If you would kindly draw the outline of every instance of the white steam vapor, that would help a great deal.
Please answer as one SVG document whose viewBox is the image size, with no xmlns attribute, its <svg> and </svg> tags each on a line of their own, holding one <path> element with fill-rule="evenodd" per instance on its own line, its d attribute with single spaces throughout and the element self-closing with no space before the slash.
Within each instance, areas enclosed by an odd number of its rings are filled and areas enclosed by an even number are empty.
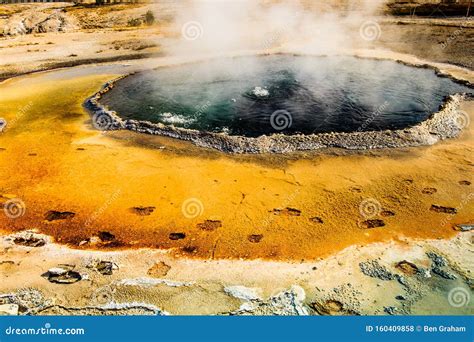
<svg viewBox="0 0 474 342">
<path fill-rule="evenodd" d="M 366 0 L 362 1 L 352 0 L 312 1 L 305 0 L 266 1 L 244 0 L 210 1 L 197 0 L 189 1 L 182 5 L 176 15 L 174 22 L 177 32 L 181 33 L 177 41 L 169 46 L 169 53 L 174 55 L 187 54 L 219 54 L 233 51 L 264 50 L 279 47 L 304 46 L 306 52 L 326 54 L 353 47 L 364 46 L 368 41 L 360 36 L 359 29 L 366 21 L 376 22 L 374 18 L 385 1 Z"/>
</svg>

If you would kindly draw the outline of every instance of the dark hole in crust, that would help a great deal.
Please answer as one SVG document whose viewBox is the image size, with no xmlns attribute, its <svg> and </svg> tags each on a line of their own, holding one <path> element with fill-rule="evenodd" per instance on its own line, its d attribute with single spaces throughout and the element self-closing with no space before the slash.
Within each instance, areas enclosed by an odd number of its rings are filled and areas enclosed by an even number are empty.
<svg viewBox="0 0 474 342">
<path fill-rule="evenodd" d="M 387 217 L 394 216 L 395 216 L 395 212 L 394 212 L 390 210 L 385 210 L 381 212 L 381 216 Z"/>
<path fill-rule="evenodd" d="M 153 206 L 143 207 L 145 206 L 139 206 L 130 208 L 130 209 L 131 212 L 140 216 L 147 216 L 152 214 L 155 209 L 155 207 Z"/>
<path fill-rule="evenodd" d="M 180 240 L 185 238 L 187 234 L 179 232 L 174 232 L 176 233 L 170 233 L 169 235 L 169 239 L 172 240 Z"/>
<path fill-rule="evenodd" d="M 182 248 L 182 251 L 185 253 L 190 254 L 197 253 L 198 249 L 196 246 L 186 246 Z"/>
<path fill-rule="evenodd" d="M 111 241 L 115 240 L 115 235 L 109 232 L 105 231 L 100 231 L 98 234 L 99 239 L 104 242 L 105 241 Z"/>
<path fill-rule="evenodd" d="M 248 240 L 253 243 L 258 243 L 263 239 L 263 235 L 261 234 L 252 234 L 248 236 Z"/>
<path fill-rule="evenodd" d="M 436 188 L 428 187 L 426 189 L 425 187 L 422 191 L 423 194 L 427 194 L 429 195 L 433 194 L 437 192 L 437 189 Z"/>
<path fill-rule="evenodd" d="M 317 217 L 311 217 L 309 220 L 312 222 L 322 224 L 325 222 L 321 219 L 323 218 Z"/>
<path fill-rule="evenodd" d="M 202 230 L 207 231 L 213 231 L 217 229 L 218 228 L 222 227 L 222 225 L 221 221 L 217 220 L 206 220 L 202 223 L 197 224 L 197 227 Z"/>
<path fill-rule="evenodd" d="M 32 237 L 28 238 L 20 237 L 18 237 L 14 239 L 14 243 L 18 245 L 21 245 L 31 247 L 41 247 L 45 245 L 46 243 L 46 241 L 44 239 Z"/>
<path fill-rule="evenodd" d="M 406 260 L 405 260 L 398 262 L 395 267 L 400 270 L 404 273 L 406 274 L 413 275 L 417 273 L 418 271 L 418 267 L 414 264 Z"/>
<path fill-rule="evenodd" d="M 300 216 L 301 214 L 301 210 L 294 208 L 286 207 L 285 209 L 281 209 L 277 208 L 273 209 L 273 213 L 276 215 L 296 216 Z"/>
<path fill-rule="evenodd" d="M 432 211 L 440 213 L 455 214 L 457 213 L 457 209 L 452 207 L 448 207 L 432 204 L 430 210 Z"/>
<path fill-rule="evenodd" d="M 51 210 L 45 213 L 45 220 L 50 221 L 58 220 L 62 220 L 72 218 L 76 215 L 74 214 L 76 213 L 67 211 L 63 212 Z"/>
<path fill-rule="evenodd" d="M 362 224 L 363 228 L 369 229 L 374 228 L 382 227 L 386 225 L 385 224 L 383 220 L 379 219 L 371 219 L 369 220 L 363 221 Z"/>
</svg>

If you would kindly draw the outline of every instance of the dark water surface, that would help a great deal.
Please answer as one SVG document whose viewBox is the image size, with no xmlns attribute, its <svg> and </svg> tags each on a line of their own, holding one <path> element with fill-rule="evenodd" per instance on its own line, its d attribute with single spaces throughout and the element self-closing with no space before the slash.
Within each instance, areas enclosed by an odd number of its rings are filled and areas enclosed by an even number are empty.
<svg viewBox="0 0 474 342">
<path fill-rule="evenodd" d="M 280 132 L 284 134 L 364 131 L 407 128 L 421 122 L 437 111 L 447 95 L 462 92 L 474 92 L 471 88 L 458 84 L 447 78 L 438 77 L 433 70 L 407 66 L 391 61 L 380 61 L 350 57 L 322 57 L 282 55 L 255 57 L 236 57 L 162 68 L 133 75 L 119 81 L 114 89 L 105 95 L 101 101 L 124 118 L 171 124 L 180 127 L 252 137 Z"/>
</svg>

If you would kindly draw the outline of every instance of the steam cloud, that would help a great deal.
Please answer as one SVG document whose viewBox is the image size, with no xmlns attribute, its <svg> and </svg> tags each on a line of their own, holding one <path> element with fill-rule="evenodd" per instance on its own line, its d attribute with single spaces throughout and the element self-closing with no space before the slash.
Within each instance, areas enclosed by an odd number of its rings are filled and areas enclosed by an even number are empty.
<svg viewBox="0 0 474 342">
<path fill-rule="evenodd" d="M 383 36 L 382 14 L 386 0 L 330 0 L 326 1 L 296 0 L 183 0 L 173 15 L 172 24 L 176 36 L 162 47 L 166 55 L 189 58 L 208 57 L 265 51 L 270 52 L 279 48 L 290 51 L 319 55 L 334 55 L 361 48 L 380 47 L 380 40 Z M 262 66 L 257 59 L 246 58 L 244 59 L 216 59 L 211 63 L 195 65 L 185 81 L 191 86 L 207 79 L 211 74 L 220 76 L 217 81 L 231 79 L 245 70 L 258 72 Z M 389 111 L 392 103 L 385 106 L 386 101 L 383 95 L 383 81 L 377 89 L 359 89 L 355 95 L 376 110 L 382 106 Z M 379 63 L 377 73 L 381 79 L 395 77 L 397 70 L 392 63 Z M 325 84 L 324 77 L 336 78 L 338 84 L 350 84 L 352 81 L 346 72 L 327 74 L 321 72 L 320 84 Z M 362 61 L 353 67 L 360 73 L 372 73 L 373 64 Z M 201 106 L 207 103 L 212 103 L 214 94 L 207 94 L 202 100 Z M 400 93 L 407 93 L 411 84 L 399 84 Z M 429 84 L 424 84 L 422 88 L 428 93 L 438 91 Z M 311 61 L 311 67 L 316 69 L 320 67 L 316 61 Z M 344 70 L 343 66 L 334 65 L 333 70 Z M 249 88 L 260 87 L 263 84 L 249 84 Z M 327 96 L 328 105 L 339 105 L 330 103 L 331 98 Z M 334 59 L 334 64 L 345 62 Z M 295 75 L 299 79 L 306 75 Z M 303 59 L 301 63 L 309 63 Z"/>
<path fill-rule="evenodd" d="M 177 12 L 174 22 L 176 31 L 181 33 L 179 40 L 168 47 L 169 53 L 173 55 L 206 54 L 219 54 L 234 51 L 263 50 L 278 47 L 304 46 L 305 52 L 326 54 L 335 53 L 343 49 L 367 45 L 367 40 L 360 36 L 359 29 L 366 21 L 376 22 L 375 18 L 385 1 L 361 0 L 336 0 L 321 2 L 298 0 L 272 1 L 268 0 L 202 1 L 197 0 L 185 2 Z"/>
</svg>

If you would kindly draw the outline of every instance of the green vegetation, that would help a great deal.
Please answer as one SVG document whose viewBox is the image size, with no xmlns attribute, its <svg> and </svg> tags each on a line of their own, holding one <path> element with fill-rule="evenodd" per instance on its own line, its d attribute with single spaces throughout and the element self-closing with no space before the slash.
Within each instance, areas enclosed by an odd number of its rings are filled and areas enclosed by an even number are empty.
<svg viewBox="0 0 474 342">
<path fill-rule="evenodd" d="M 148 10 L 145 15 L 145 23 L 148 25 L 152 25 L 155 21 L 155 17 L 152 11 L 150 10 Z"/>
<path fill-rule="evenodd" d="M 128 22 L 128 26 L 136 27 L 141 25 L 142 23 L 141 19 L 137 18 L 133 18 L 135 19 L 130 19 Z"/>
</svg>

